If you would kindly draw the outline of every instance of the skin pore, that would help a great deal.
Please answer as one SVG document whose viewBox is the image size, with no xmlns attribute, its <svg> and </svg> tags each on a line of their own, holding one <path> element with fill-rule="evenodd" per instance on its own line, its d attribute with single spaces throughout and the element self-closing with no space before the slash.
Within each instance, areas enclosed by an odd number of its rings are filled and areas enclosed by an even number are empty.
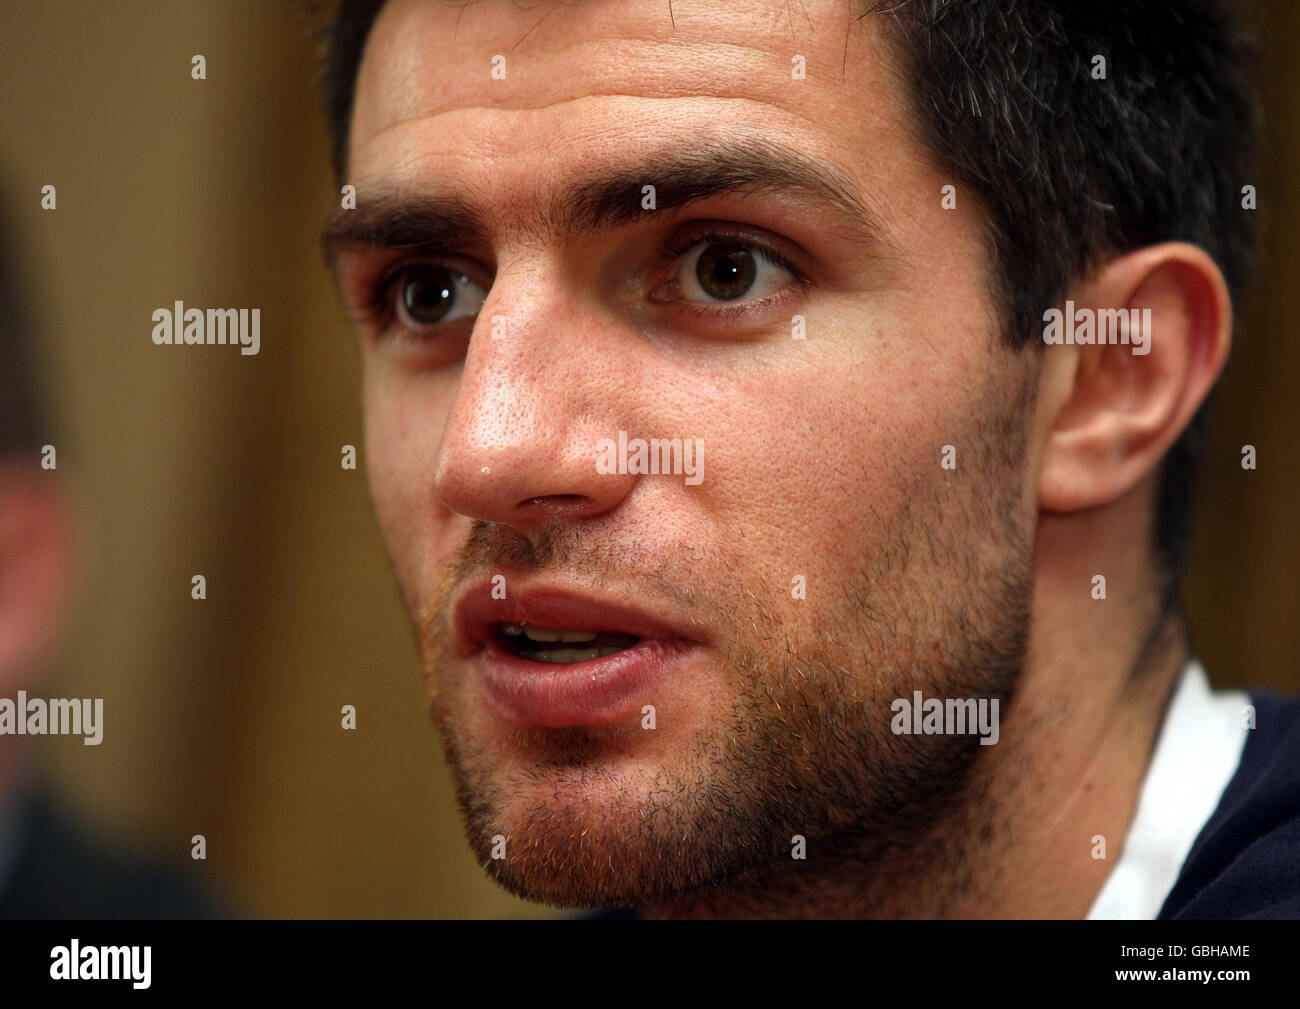
<svg viewBox="0 0 1300 1009">
<path fill-rule="evenodd" d="M 635 905 L 662 916 L 1082 917 L 1118 856 L 1169 688 L 1187 653 L 1179 625 L 1158 619 L 1150 510 L 1157 463 L 1209 389 L 1228 351 L 1230 308 L 1219 271 L 1198 249 L 1172 242 L 1111 259 L 1070 293 L 1078 305 L 1151 307 L 1153 352 L 1136 358 L 1127 347 L 1004 345 L 977 200 L 959 192 L 955 211 L 940 206 L 945 176 L 919 144 L 879 26 L 847 19 L 842 3 L 693 5 L 657 3 L 457 6 L 392 0 L 374 25 L 358 79 L 346 181 L 357 187 L 358 208 L 327 231 L 327 247 L 363 346 L 367 466 L 375 509 L 421 648 L 427 697 L 457 783 L 471 844 L 500 883 L 528 898 L 564 906 Z M 515 729 L 489 705 L 452 630 L 452 608 L 499 573 L 514 592 L 543 586 L 619 602 L 691 631 L 690 661 L 650 690 L 658 724 Z M 673 200 L 673 166 L 753 149 L 795 151 L 851 187 L 849 202 L 769 179 Z M 1001 739 L 891 733 L 892 700 L 923 696 L 1001 698 Z M 704 478 L 599 473 L 597 443 L 622 431 L 639 438 L 699 438 L 707 448 Z M 407 269 L 437 263 L 463 276 L 469 311 L 431 327 L 393 308 Z M 694 280 L 697 253 L 720 240 L 757 249 L 755 294 L 711 301 Z M 634 212 L 584 219 L 565 195 L 605 177 L 620 179 Z M 466 204 L 455 228 L 434 225 L 452 197 Z M 666 201 L 643 211 L 641 184 L 663 185 Z M 1092 599 L 1092 576 L 1106 575 L 1107 599 Z M 437 249 L 414 243 L 424 229 L 445 239 Z M 1092 858 L 1096 834 L 1108 838 L 1108 860 Z M 807 79 L 791 78 L 792 55 L 806 59 Z M 793 836 L 805 837 L 807 858 L 791 859 Z M 494 837 L 506 838 L 506 858 L 490 858 Z M 493 55 L 505 55 L 505 78 L 492 77 Z"/>
</svg>

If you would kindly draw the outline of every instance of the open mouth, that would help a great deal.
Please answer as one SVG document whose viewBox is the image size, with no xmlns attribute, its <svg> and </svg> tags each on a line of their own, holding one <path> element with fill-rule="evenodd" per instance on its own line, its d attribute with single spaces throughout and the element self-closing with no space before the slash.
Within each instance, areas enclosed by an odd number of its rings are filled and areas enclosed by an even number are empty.
<svg viewBox="0 0 1300 1009">
<path fill-rule="evenodd" d="M 597 593 L 515 582 L 508 597 L 494 595 L 494 585 L 485 581 L 466 589 L 455 605 L 452 617 L 461 668 L 477 680 L 488 706 L 502 721 L 516 729 L 595 727 L 638 724 L 647 699 L 663 681 L 683 680 L 698 670 L 702 653 L 711 645 L 702 625 L 682 619 L 672 622 L 657 613 L 643 596 L 630 590 L 621 595 L 638 603 L 622 602 L 609 587 Z"/>
<path fill-rule="evenodd" d="M 633 635 L 610 631 L 596 631 L 541 627 L 525 623 L 501 623 L 496 625 L 496 637 L 502 648 L 511 654 L 527 660 L 556 664 L 570 664 L 603 658 L 635 646 L 641 639 Z"/>
</svg>

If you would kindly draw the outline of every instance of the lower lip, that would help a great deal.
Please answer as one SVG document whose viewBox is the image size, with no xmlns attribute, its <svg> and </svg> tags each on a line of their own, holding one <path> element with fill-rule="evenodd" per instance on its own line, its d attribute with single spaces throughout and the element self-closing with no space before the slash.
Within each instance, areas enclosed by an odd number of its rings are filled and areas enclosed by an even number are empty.
<svg viewBox="0 0 1300 1009">
<path fill-rule="evenodd" d="M 592 660 L 563 664 L 537 662 L 511 654 L 498 641 L 489 644 L 473 658 L 488 700 L 505 721 L 519 729 L 619 725 L 641 716 L 641 708 L 661 679 L 683 666 L 694 646 L 682 640 L 644 640 L 620 652 Z"/>
</svg>

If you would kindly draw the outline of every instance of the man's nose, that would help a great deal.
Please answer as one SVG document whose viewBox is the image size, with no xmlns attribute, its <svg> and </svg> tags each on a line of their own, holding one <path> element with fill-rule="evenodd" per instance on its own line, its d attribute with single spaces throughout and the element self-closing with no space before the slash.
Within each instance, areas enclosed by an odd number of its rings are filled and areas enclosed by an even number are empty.
<svg viewBox="0 0 1300 1009">
<path fill-rule="evenodd" d="M 598 441 L 615 437 L 630 404 L 620 403 L 619 342 L 631 337 L 611 331 L 609 323 L 576 305 L 572 297 L 534 271 L 516 271 L 514 282 L 498 280 L 476 319 L 459 385 L 439 446 L 435 477 L 435 493 L 450 510 L 468 517 L 525 528 L 560 521 L 593 518 L 616 508 L 630 492 L 636 477 L 598 472 Z"/>
</svg>

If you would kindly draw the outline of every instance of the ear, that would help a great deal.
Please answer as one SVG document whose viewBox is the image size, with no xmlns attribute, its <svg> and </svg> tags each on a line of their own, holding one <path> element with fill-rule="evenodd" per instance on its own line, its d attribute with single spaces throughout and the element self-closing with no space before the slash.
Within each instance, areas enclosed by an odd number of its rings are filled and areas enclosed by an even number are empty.
<svg viewBox="0 0 1300 1009">
<path fill-rule="evenodd" d="M 1070 294 L 1079 333 L 1090 309 L 1094 319 L 1093 342 L 1046 346 L 1040 388 L 1048 426 L 1039 478 L 1039 505 L 1044 510 L 1066 512 L 1104 505 L 1121 497 L 1155 469 L 1202 404 L 1225 364 L 1231 342 L 1232 307 L 1222 272 L 1201 248 L 1185 243 L 1174 242 L 1148 247 L 1112 260 Z M 1061 335 L 1070 339 L 1070 318 L 1063 305 Z M 1103 313 L 1108 309 L 1137 309 L 1120 317 Z"/>
<path fill-rule="evenodd" d="M 25 460 L 0 461 L 0 689 L 10 690 L 24 685 L 48 656 L 69 603 L 76 572 L 73 512 L 61 478 Z"/>
</svg>

